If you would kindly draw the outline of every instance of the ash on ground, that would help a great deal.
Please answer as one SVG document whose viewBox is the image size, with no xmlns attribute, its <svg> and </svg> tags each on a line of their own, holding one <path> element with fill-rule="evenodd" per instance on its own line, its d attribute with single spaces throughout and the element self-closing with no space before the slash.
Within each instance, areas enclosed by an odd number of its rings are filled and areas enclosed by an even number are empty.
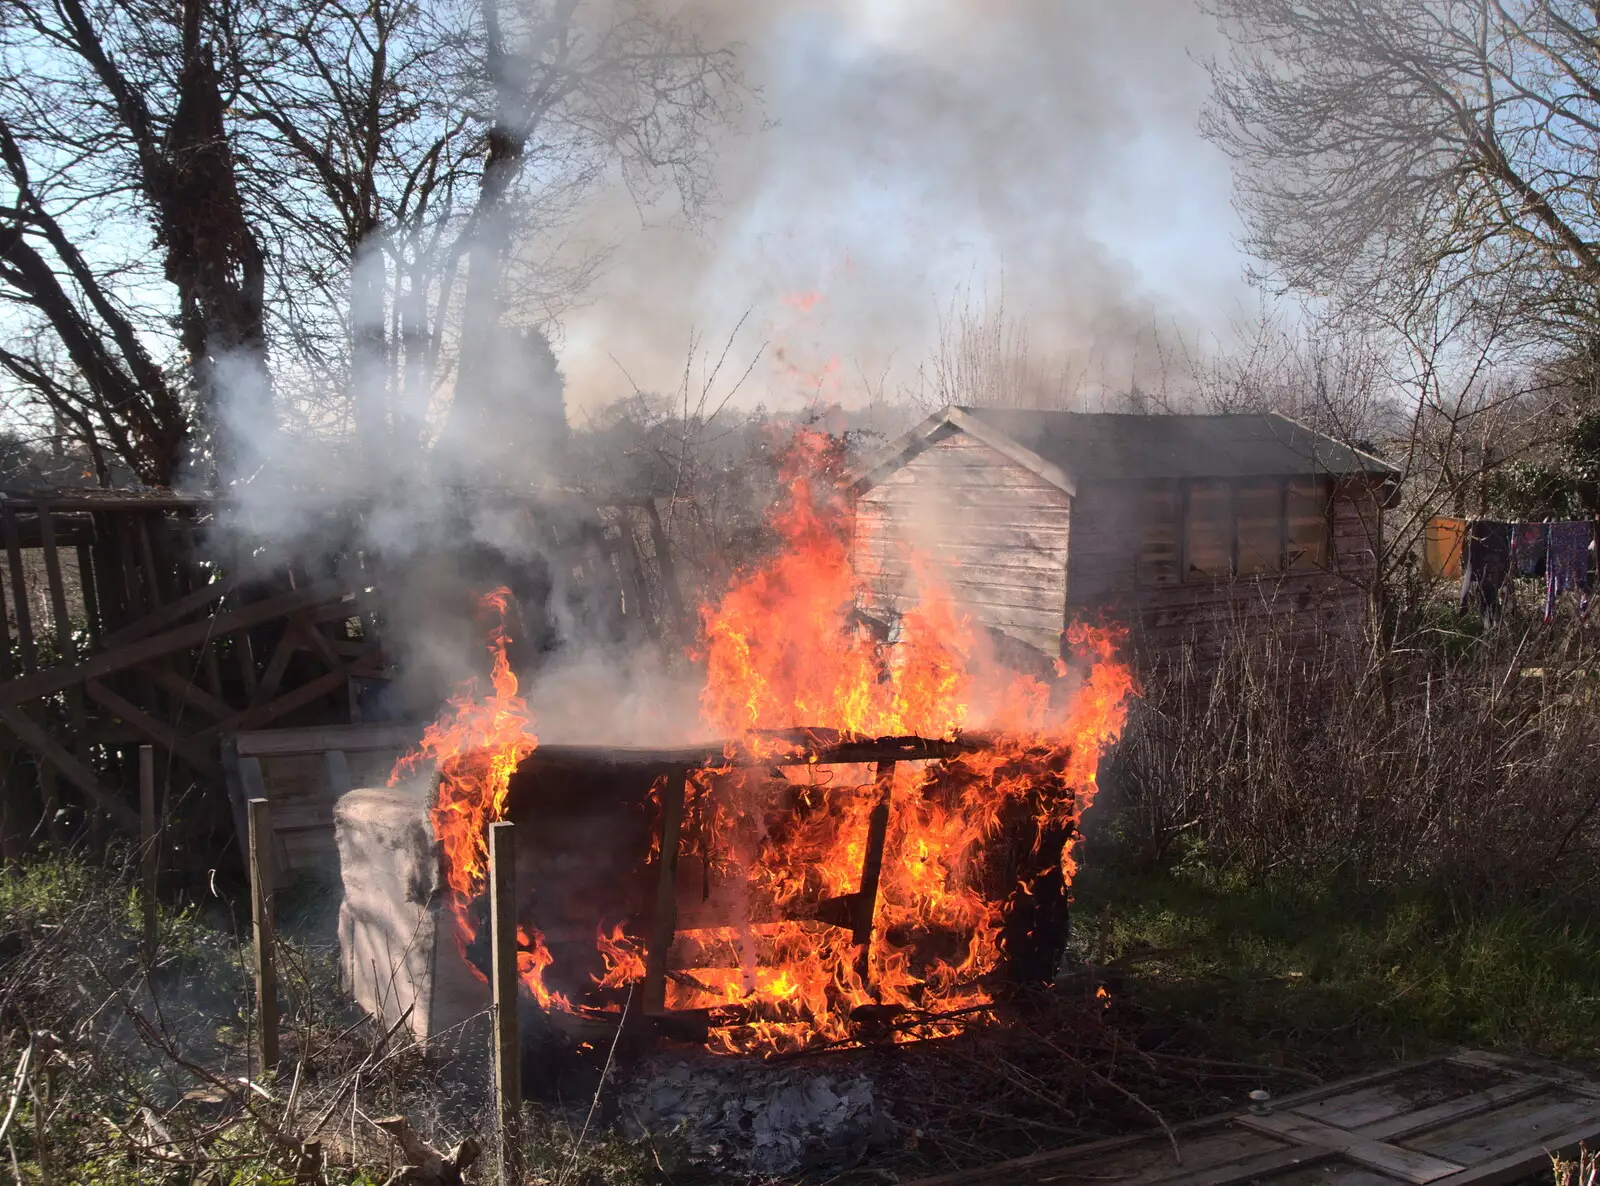
<svg viewBox="0 0 1600 1186">
<path fill-rule="evenodd" d="M 646 1065 L 620 1094 L 620 1120 L 629 1137 L 676 1138 L 693 1158 L 761 1175 L 785 1174 L 806 1169 L 851 1167 L 870 1153 L 893 1146 L 894 1125 L 871 1080 L 863 1075 L 820 1073 L 798 1068 L 734 1062 L 691 1063 L 682 1061 Z"/>
</svg>

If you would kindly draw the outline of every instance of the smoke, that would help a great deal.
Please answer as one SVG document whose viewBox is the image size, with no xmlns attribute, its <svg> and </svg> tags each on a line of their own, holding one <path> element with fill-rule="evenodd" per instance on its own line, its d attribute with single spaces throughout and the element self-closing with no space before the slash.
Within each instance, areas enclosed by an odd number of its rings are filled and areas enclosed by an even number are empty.
<svg viewBox="0 0 1600 1186">
<path fill-rule="evenodd" d="M 608 265 L 558 325 L 537 309 L 510 308 L 464 393 L 363 354 L 363 334 L 381 332 L 385 314 L 381 252 L 360 257 L 352 271 L 350 421 L 343 432 L 281 433 L 257 376 L 240 370 L 223 407 L 224 431 L 249 445 L 224 476 L 234 509 L 216 540 L 229 548 L 383 562 L 386 632 L 407 672 L 396 706 L 421 714 L 455 683 L 481 669 L 481 632 L 473 597 L 516 571 L 532 585 L 517 593 L 538 611 L 517 627 L 563 657 L 542 674 L 536 700 L 551 738 L 671 738 L 692 727 L 694 701 L 663 663 L 595 635 L 572 605 L 548 527 L 477 491 L 493 488 L 556 497 L 569 417 L 639 388 L 664 393 L 680 387 L 686 351 L 698 332 L 717 336 L 749 314 L 731 352 L 742 361 L 769 345 L 742 399 L 780 408 L 816 398 L 860 405 L 866 395 L 925 394 L 941 338 L 1004 313 L 1025 323 L 1026 358 L 1012 358 L 1016 402 L 1077 397 L 1151 381 L 1167 334 L 1193 332 L 1232 297 L 1236 262 L 1226 243 L 1226 167 L 1193 133 L 1207 81 L 1195 61 L 1215 35 L 1190 0 L 916 0 L 795 0 L 755 5 L 736 0 L 684 0 L 678 15 L 697 24 L 706 44 L 737 43 L 744 75 L 759 92 L 745 123 L 714 138 L 716 200 L 704 219 L 688 220 L 665 199 L 643 205 L 623 182 L 596 187 L 554 237 L 583 251 L 608 243 Z M 584 259 L 564 258 L 552 247 L 552 275 L 588 276 Z M 492 228 L 524 249 L 536 227 Z"/>
<path fill-rule="evenodd" d="M 563 358 L 576 407 L 592 406 L 627 389 L 617 365 L 646 390 L 670 390 L 694 329 L 716 334 L 751 314 L 738 346 L 746 356 L 770 344 L 749 397 L 779 406 L 817 397 L 853 403 L 882 379 L 889 395 L 910 386 L 963 305 L 1004 305 L 1028 329 L 1037 399 L 1059 399 L 1064 384 L 1078 393 L 1160 383 L 1174 340 L 1217 332 L 1218 311 L 1241 303 L 1226 161 L 1194 132 L 1207 81 L 1199 63 L 1217 34 L 1191 0 L 1137 0 L 1112 6 L 1085 0 L 804 0 L 756 5 L 720 0 L 690 0 L 684 15 L 703 23 L 707 39 L 737 41 L 766 126 L 739 128 L 717 144 L 720 204 L 713 221 L 689 231 L 650 209 L 643 230 L 625 193 L 604 193 L 589 214 L 592 234 L 620 244 L 588 307 L 566 318 Z"/>
</svg>

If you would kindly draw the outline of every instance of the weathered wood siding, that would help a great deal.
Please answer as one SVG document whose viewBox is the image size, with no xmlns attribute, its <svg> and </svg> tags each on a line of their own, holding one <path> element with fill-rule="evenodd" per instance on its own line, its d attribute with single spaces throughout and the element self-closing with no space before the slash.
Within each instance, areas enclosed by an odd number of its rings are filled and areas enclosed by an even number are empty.
<svg viewBox="0 0 1600 1186">
<path fill-rule="evenodd" d="M 1071 501 L 1064 492 L 988 446 L 958 432 L 937 441 L 859 497 L 856 508 L 855 563 L 857 577 L 867 584 L 874 607 L 902 612 L 915 597 L 911 554 L 927 556 L 957 602 L 978 621 L 1050 655 L 1058 654 L 1066 607 Z"/>
<path fill-rule="evenodd" d="M 1185 581 L 1184 490 L 1177 482 L 1110 482 L 1080 485 L 1074 505 L 1068 605 L 1069 616 L 1105 616 L 1128 625 L 1140 650 L 1158 654 L 1192 644 L 1201 658 L 1214 657 L 1228 635 L 1242 629 L 1258 636 L 1268 624 L 1297 643 L 1309 641 L 1329 630 L 1350 631 L 1365 620 L 1381 529 L 1381 506 L 1376 488 L 1366 483 L 1334 484 L 1329 515 L 1330 552 L 1324 565 L 1255 576 Z M 1304 518 L 1304 510 L 1290 509 L 1291 517 Z"/>
</svg>

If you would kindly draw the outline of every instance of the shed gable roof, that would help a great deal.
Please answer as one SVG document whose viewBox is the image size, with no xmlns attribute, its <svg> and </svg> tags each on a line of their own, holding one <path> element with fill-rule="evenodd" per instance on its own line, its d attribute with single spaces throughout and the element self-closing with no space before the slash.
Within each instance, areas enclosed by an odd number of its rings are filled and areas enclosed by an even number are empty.
<svg viewBox="0 0 1600 1186">
<path fill-rule="evenodd" d="M 949 431 L 963 431 L 985 442 L 1070 494 L 1081 481 L 1274 477 L 1305 475 L 1362 476 L 1393 481 L 1399 471 L 1381 460 L 1278 414 L 1168 415 L 1118 414 L 950 406 L 928 419 L 849 474 L 854 485 L 871 486 Z"/>
</svg>

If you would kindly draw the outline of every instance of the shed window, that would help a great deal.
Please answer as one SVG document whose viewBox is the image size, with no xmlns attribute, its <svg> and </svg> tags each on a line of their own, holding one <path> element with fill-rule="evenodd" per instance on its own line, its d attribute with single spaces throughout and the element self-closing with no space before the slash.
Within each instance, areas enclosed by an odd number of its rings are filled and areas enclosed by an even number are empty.
<svg viewBox="0 0 1600 1186">
<path fill-rule="evenodd" d="M 1183 581 L 1194 582 L 1284 572 L 1308 572 L 1327 566 L 1329 555 L 1329 520 L 1330 486 L 1326 479 L 1310 477 L 1226 482 L 1209 481 L 1188 483 L 1185 492 Z"/>
<path fill-rule="evenodd" d="M 1327 567 L 1329 557 L 1330 531 L 1329 521 L 1330 489 L 1327 480 L 1316 478 L 1296 478 L 1287 483 L 1285 504 L 1286 508 L 1287 567 L 1290 572 L 1311 571 Z"/>
<path fill-rule="evenodd" d="M 1176 585 L 1182 581 L 1181 560 L 1182 543 L 1181 494 L 1178 483 L 1146 486 L 1142 496 L 1142 511 L 1143 535 L 1139 560 L 1139 584 L 1156 587 Z"/>
<path fill-rule="evenodd" d="M 1224 482 L 1198 482 L 1191 485 L 1189 491 L 1187 523 L 1187 578 L 1200 579 L 1226 577 L 1232 573 L 1234 521 L 1231 484 Z"/>
<path fill-rule="evenodd" d="M 1237 488 L 1236 496 L 1238 535 L 1238 575 L 1253 575 L 1281 571 L 1283 566 L 1283 488 L 1277 481 L 1241 483 Z"/>
</svg>

